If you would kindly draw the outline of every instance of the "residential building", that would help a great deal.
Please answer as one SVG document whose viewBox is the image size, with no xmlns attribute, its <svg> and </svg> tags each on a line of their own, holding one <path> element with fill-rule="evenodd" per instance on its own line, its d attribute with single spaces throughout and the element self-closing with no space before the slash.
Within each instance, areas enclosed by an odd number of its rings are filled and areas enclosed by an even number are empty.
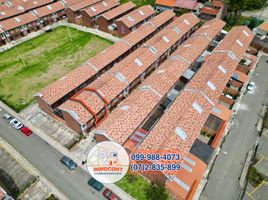
<svg viewBox="0 0 268 200">
<path fill-rule="evenodd" d="M 254 34 L 261 36 L 268 36 L 268 21 L 266 21 L 264 22 L 257 27 L 253 29 Z"/>
<path fill-rule="evenodd" d="M 117 27 L 117 33 L 119 37 L 125 36 L 126 35 L 133 31 L 153 17 L 155 15 L 155 11 L 154 10 L 151 6 L 147 5 L 139 8 L 116 20 L 115 19 L 115 23 Z"/>
<path fill-rule="evenodd" d="M 105 0 L 93 5 L 88 7 L 81 11 L 81 13 L 84 27 L 85 26 L 90 26 L 95 25 L 97 20 L 101 14 L 118 6 L 119 5 L 119 1 L 117 0 Z"/>
<path fill-rule="evenodd" d="M 194 11 L 198 10 L 199 6 L 197 0 L 156 0 L 155 2 L 156 6 L 156 10 L 161 11 L 169 9 L 174 9 L 176 11 L 180 11 L 178 10 L 185 9 Z"/>
<path fill-rule="evenodd" d="M 68 22 L 77 24 L 82 25 L 83 23 L 82 19 L 81 10 L 82 10 L 97 3 L 101 1 L 102 0 L 85 0 L 74 4 L 68 5 L 70 6 L 66 8 L 66 11 L 65 11 L 68 18 Z"/>
<path fill-rule="evenodd" d="M 114 23 L 115 21 L 116 20 L 134 10 L 136 6 L 133 2 L 130 1 L 115 8 L 111 10 L 106 12 L 99 16 L 97 20 L 98 28 L 103 31 L 108 32 L 114 33 L 115 34 L 117 30 L 116 24 Z"/>
<path fill-rule="evenodd" d="M 143 43 L 149 39 L 172 21 L 175 15 L 172 11 L 167 11 L 161 13 L 153 18 L 147 23 L 137 29 L 131 33 L 124 37 L 120 41 L 109 47 L 99 54 L 94 57 L 90 59 L 81 66 L 74 70 L 55 82 L 51 84 L 35 95 L 36 100 L 42 110 L 51 116 L 58 118 L 63 118 L 62 114 L 57 107 L 63 103 L 67 100 L 78 91 L 86 86 L 93 81 L 102 74 L 107 71 L 111 69 L 114 65 L 136 49 Z M 77 130 L 80 132 L 82 127 L 78 126 Z"/>
<path fill-rule="evenodd" d="M 38 17 L 38 26 L 41 27 L 51 24 L 52 24 L 66 17 L 65 12 L 65 4 L 60 1 L 53 3 L 39 8 L 32 11 L 32 13 Z"/>
<path fill-rule="evenodd" d="M 38 18 L 32 13 L 26 13 L 15 17 L 1 21 L 0 20 L 1 37 L 2 43 L 7 43 L 8 41 L 15 40 L 24 36 L 33 31 L 37 30 L 38 28 Z"/>
</svg>

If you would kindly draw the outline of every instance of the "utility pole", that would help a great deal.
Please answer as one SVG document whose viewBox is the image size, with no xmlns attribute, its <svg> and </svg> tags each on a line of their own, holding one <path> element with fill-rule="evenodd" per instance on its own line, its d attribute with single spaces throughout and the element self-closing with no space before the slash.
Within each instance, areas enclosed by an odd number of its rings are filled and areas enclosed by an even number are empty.
<svg viewBox="0 0 268 200">
<path fill-rule="evenodd" d="M 26 69 L 27 66 L 23 58 L 19 52 L 19 51 L 14 43 L 15 42 L 10 41 L 4 32 L 5 37 L 8 42 L 8 43 L 12 44 L 16 51 L 24 66 Z"/>
<path fill-rule="evenodd" d="M 67 24 L 67 29 L 68 35 L 69 37 L 71 42 L 73 42 L 69 29 L 69 26 Z"/>
</svg>

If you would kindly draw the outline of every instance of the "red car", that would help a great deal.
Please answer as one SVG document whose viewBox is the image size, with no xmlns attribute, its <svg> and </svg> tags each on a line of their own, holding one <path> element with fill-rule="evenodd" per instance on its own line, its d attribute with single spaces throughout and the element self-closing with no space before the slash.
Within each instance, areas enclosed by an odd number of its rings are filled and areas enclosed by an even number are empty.
<svg viewBox="0 0 268 200">
<path fill-rule="evenodd" d="M 28 128 L 24 126 L 24 127 L 20 129 L 23 134 L 27 136 L 30 136 L 32 133 L 32 131 Z"/>
<path fill-rule="evenodd" d="M 105 197 L 109 200 L 122 200 L 114 194 L 111 190 L 107 189 L 105 189 L 103 193 L 104 197 Z"/>
</svg>

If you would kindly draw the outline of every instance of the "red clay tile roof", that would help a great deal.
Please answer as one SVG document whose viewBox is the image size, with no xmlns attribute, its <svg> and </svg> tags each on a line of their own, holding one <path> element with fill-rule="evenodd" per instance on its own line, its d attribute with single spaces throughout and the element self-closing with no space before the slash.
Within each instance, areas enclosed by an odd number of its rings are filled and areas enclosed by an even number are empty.
<svg viewBox="0 0 268 200">
<path fill-rule="evenodd" d="M 128 28 L 132 27 L 140 22 L 141 22 L 147 18 L 153 15 L 154 15 L 155 11 L 154 10 L 150 5 L 146 5 L 139 8 L 116 20 L 116 22 L 119 21 L 123 22 Z"/>
<path fill-rule="evenodd" d="M 219 13 L 220 10 L 216 9 L 206 6 L 207 7 L 203 7 L 200 11 L 200 13 L 212 15 L 216 15 L 215 16 Z"/>
<path fill-rule="evenodd" d="M 124 59 L 112 68 L 108 73 L 104 74 L 87 87 L 96 89 L 110 102 L 117 96 L 131 83 L 143 72 L 150 66 L 166 51 L 174 44 L 195 25 L 200 21 L 192 15 L 186 14 L 189 17 L 187 23 L 183 20 L 184 16 L 180 17 L 175 20 L 169 25 L 154 36 L 149 40 L 143 46 L 139 48 Z M 80 124 L 84 124 L 90 119 L 89 116 L 89 110 L 87 115 L 83 115 L 83 113 L 77 113 L 83 109 L 79 109 L 83 106 L 78 102 L 76 107 L 72 107 L 67 103 L 72 100 L 68 100 L 59 108 L 63 108 L 65 110 L 73 110 L 79 118 Z M 96 113 L 100 111 L 99 107 L 94 100 L 89 94 L 86 98 L 89 106 L 93 109 Z M 180 30 L 179 34 L 172 28 L 176 25 Z M 136 59 L 139 59 L 142 65 L 137 67 L 137 66 Z M 154 53 L 149 47 L 153 46 L 156 52 Z M 162 37 L 166 37 L 170 42 L 166 42 Z M 125 80 L 120 80 L 120 76 L 125 78 Z M 89 99 L 91 99 L 90 104 Z"/>
<path fill-rule="evenodd" d="M 213 0 L 212 3 L 213 8 L 214 7 L 218 7 L 219 8 L 223 7 L 224 3 L 222 1 L 218 0 Z"/>
<path fill-rule="evenodd" d="M 175 7 L 180 8 L 184 8 L 192 10 L 196 7 L 197 3 L 197 0 L 176 0 Z"/>
<path fill-rule="evenodd" d="M 200 132 L 211 111 L 225 86 L 239 61 L 247 48 L 246 43 L 248 46 L 252 39 L 251 34 L 253 33 L 248 30 L 247 34 L 243 33 L 244 27 L 237 27 L 232 29 L 219 45 L 214 49 L 236 50 L 238 60 L 233 59 L 227 52 L 223 53 L 213 53 L 186 87 L 181 93 L 155 126 L 140 146 L 139 149 L 149 149 L 156 150 L 160 149 L 165 150 L 176 150 L 183 158 L 187 155 L 193 143 Z M 227 44 L 233 43 L 238 38 L 245 43 L 244 47 L 239 49 L 235 45 L 231 45 L 227 46 Z M 243 35 L 248 35 L 246 40 Z"/>
<path fill-rule="evenodd" d="M 211 114 L 212 114 L 217 117 L 227 122 L 228 121 L 229 121 L 232 111 L 228 109 L 222 105 L 221 104 L 217 104 L 215 107 L 218 111 L 219 109 L 219 112 L 215 112 L 215 109 L 212 110 Z"/>
<path fill-rule="evenodd" d="M 48 104 L 52 104 L 64 96 L 69 92 L 74 89 L 79 85 L 89 79 L 89 77 L 93 76 L 96 72 L 93 68 L 88 65 L 83 65 L 70 72 L 60 79 L 44 88 L 38 95 L 42 97 Z"/>
<path fill-rule="evenodd" d="M 53 3 L 42 7 L 37 9 L 33 10 L 34 14 L 35 14 L 39 17 L 43 17 L 51 14 L 65 9 L 65 5 L 60 1 Z"/>
<path fill-rule="evenodd" d="M 149 21 L 154 25 L 147 23 L 137 29 L 123 38 L 122 40 L 107 48 L 99 54 L 88 60 L 87 69 L 91 71 L 84 74 L 84 66 L 80 67 L 66 75 L 64 79 L 61 79 L 51 84 L 43 89 L 40 93 L 45 101 L 50 105 L 54 103 L 64 96 L 79 85 L 91 78 L 91 77 L 98 72 L 95 70 L 100 70 L 121 56 L 126 52 L 132 47 L 151 34 L 158 28 L 168 21 L 174 17 L 174 13 L 171 11 L 166 11 L 158 15 Z M 76 80 L 75 76 L 79 76 L 80 78 Z"/>
<path fill-rule="evenodd" d="M 219 52 L 227 50 L 232 51 L 232 52 L 238 60 L 239 61 L 242 59 L 246 49 L 247 49 L 251 42 L 254 36 L 252 32 L 248 27 L 244 26 L 236 26 L 231 29 L 232 33 L 231 31 L 232 34 L 227 34 L 226 36 L 226 40 L 216 47 L 215 50 Z"/>
<path fill-rule="evenodd" d="M 17 15 L 24 12 L 24 10 L 20 10 L 16 8 L 7 8 L 7 9 L 0 11 L 0 20 L 1 20 Z"/>
<path fill-rule="evenodd" d="M 87 14 L 91 17 L 93 17 L 101 14 L 108 10 L 109 10 L 119 5 L 119 4 L 118 0 L 106 0 L 102 1 L 98 3 L 86 8 L 85 10 Z"/>
<path fill-rule="evenodd" d="M 122 14 L 127 12 L 132 9 L 135 8 L 136 5 L 132 2 L 130 1 L 115 8 L 102 14 L 102 16 L 108 20 L 114 19 Z"/>
<path fill-rule="evenodd" d="M 258 28 L 267 32 L 268 32 L 268 20 L 262 23 L 262 24 L 258 26 Z"/>
<path fill-rule="evenodd" d="M 243 83 L 244 83 L 248 80 L 248 76 L 242 72 L 237 70 L 235 70 L 233 74 L 233 77 L 235 77 L 235 79 Z"/>
<path fill-rule="evenodd" d="M 75 4 L 71 4 L 69 7 L 71 10 L 76 11 L 83 9 L 87 7 L 95 4 L 101 1 L 102 0 L 86 0 Z"/>
<path fill-rule="evenodd" d="M 80 2 L 85 1 L 83 0 L 61 0 L 68 6 L 79 3 Z"/>
<path fill-rule="evenodd" d="M 202 52 L 206 49 L 210 42 L 211 41 L 200 35 L 197 37 L 191 37 L 171 55 L 170 59 L 165 62 L 149 77 L 140 85 L 139 89 L 136 90 L 116 108 L 109 117 L 97 128 L 106 132 L 106 137 L 119 143 L 123 144 L 129 136 L 143 121 L 145 118 L 166 94 L 171 88 L 183 73 L 190 65 L 190 63 L 194 62 Z M 208 35 L 213 39 L 223 27 L 225 23 L 220 20 L 213 20 L 214 23 L 208 22 L 203 25 L 198 31 L 199 34 L 209 33 Z M 190 62 L 189 64 L 180 59 L 173 59 L 179 56 Z M 151 89 L 143 91 L 142 88 L 150 85 Z M 127 110 L 123 110 L 124 106 L 129 108 Z M 185 47 L 184 46 L 189 44 L 193 44 L 191 46 Z M 211 27 L 207 25 L 211 25 Z"/>
<path fill-rule="evenodd" d="M 35 8 L 48 4 L 52 3 L 54 1 L 52 0 L 30 0 L 26 2 L 22 4 L 21 3 L 20 5 L 21 1 L 18 1 L 20 6 L 24 7 L 25 11 L 34 9 Z"/>
<path fill-rule="evenodd" d="M 26 1 L 8 1 L 11 3 L 5 3 L 7 4 L 0 5 L 0 20 L 6 19 L 11 17 L 14 16 L 18 15 L 27 11 L 53 2 L 52 0 L 30 0 Z"/>
<path fill-rule="evenodd" d="M 25 25 L 29 23 L 37 20 L 38 18 L 31 13 L 24 13 L 26 14 L 19 15 L 19 16 L 8 19 L 1 21 L 0 22 L 0 28 L 1 28 L 6 31 L 13 29 L 20 26 Z"/>
<path fill-rule="evenodd" d="M 192 187 L 195 181 L 197 181 L 197 185 L 199 183 L 202 178 L 204 172 L 205 172 L 207 165 L 195 156 L 193 154 L 189 153 L 187 156 L 186 160 L 184 160 L 180 170 L 174 175 L 174 179 L 172 180 L 167 180 L 166 185 L 168 191 L 178 199 L 187 199 L 187 196 L 190 191 L 191 193 L 191 190 L 187 191 L 186 188 L 188 188 L 187 189 Z M 181 187 L 183 186 L 182 185 L 177 183 L 177 182 L 181 182 L 180 181 L 185 184 L 186 187 Z M 195 193 L 195 191 L 192 192 Z"/>
<path fill-rule="evenodd" d="M 251 68 L 247 66 L 244 66 L 239 64 L 237 67 L 237 70 L 243 72 L 244 74 L 248 74 Z"/>
<path fill-rule="evenodd" d="M 175 6 L 176 0 L 156 0 L 155 3 L 155 4 L 164 6 L 173 7 Z"/>
<path fill-rule="evenodd" d="M 229 105 L 233 105 L 235 101 L 234 99 L 231 99 L 223 95 L 221 95 L 219 99 L 221 101 Z"/>
<path fill-rule="evenodd" d="M 229 83 L 230 84 L 234 86 L 235 87 L 239 88 L 243 86 L 243 83 L 239 82 L 235 80 L 230 80 Z"/>
</svg>

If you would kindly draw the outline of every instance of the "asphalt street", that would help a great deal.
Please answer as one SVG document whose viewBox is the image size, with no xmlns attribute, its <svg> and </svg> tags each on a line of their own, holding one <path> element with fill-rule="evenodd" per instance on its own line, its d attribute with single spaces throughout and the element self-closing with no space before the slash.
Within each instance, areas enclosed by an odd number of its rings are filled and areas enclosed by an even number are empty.
<svg viewBox="0 0 268 200">
<path fill-rule="evenodd" d="M 20 153 L 26 159 L 45 176 L 52 183 L 62 192 L 70 199 L 75 200 L 100 200 L 104 199 L 102 192 L 98 192 L 92 188 L 87 183 L 90 177 L 89 174 L 82 169 L 78 168 L 74 171 L 70 171 L 67 167 L 60 163 L 60 159 L 63 155 L 49 145 L 39 137 L 33 133 L 31 136 L 27 137 L 20 132 L 14 129 L 7 121 L 0 117 L 0 136 L 2 137 Z M 1 116 L 5 112 L 0 111 Z"/>
<path fill-rule="evenodd" d="M 247 92 L 240 103 L 239 110 L 227 136 L 217 159 L 214 164 L 212 171 L 209 176 L 208 183 L 205 188 L 200 199 L 205 200 L 237 200 L 241 189 L 239 185 L 239 180 L 247 154 L 253 147 L 257 137 L 256 132 L 256 126 L 261 109 L 262 104 L 266 103 L 268 95 L 268 64 L 266 63 L 267 57 L 262 56 L 254 73 L 251 80 L 256 83 L 256 87 L 253 92 Z"/>
</svg>

